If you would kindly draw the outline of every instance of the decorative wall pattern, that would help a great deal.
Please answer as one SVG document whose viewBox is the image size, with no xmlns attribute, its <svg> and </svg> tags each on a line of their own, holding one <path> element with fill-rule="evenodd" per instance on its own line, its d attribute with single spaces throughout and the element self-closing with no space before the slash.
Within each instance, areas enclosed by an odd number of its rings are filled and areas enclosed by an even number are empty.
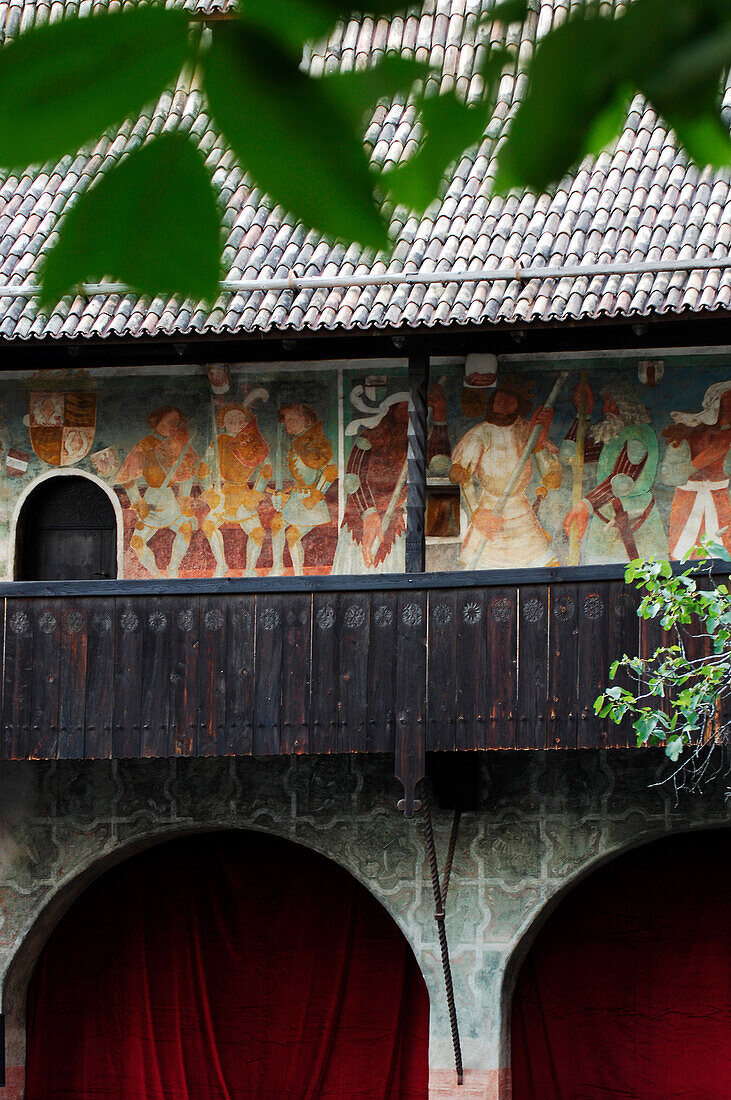
<svg viewBox="0 0 731 1100">
<path fill-rule="evenodd" d="M 158 839 L 197 829 L 243 827 L 273 832 L 314 848 L 345 866 L 379 898 L 405 932 L 425 975 L 432 1000 L 430 1064 L 452 1082 L 452 1053 L 430 881 L 419 816 L 408 822 L 394 808 L 401 792 L 392 777 L 392 761 L 388 756 L 326 757 L 281 759 L 118 761 L 3 764 L 0 770 L 0 975 L 4 976 L 3 1010 L 7 1015 L 9 1064 L 22 1066 L 24 984 L 43 935 L 43 918 L 69 890 L 80 889 L 86 876 Z M 462 815 L 447 906 L 447 925 L 468 1083 L 483 1073 L 483 1082 L 509 1063 L 506 1048 L 511 958 L 515 949 L 548 900 L 589 867 L 616 852 L 673 831 L 728 823 L 730 811 L 721 780 L 701 797 L 687 797 L 676 803 L 669 789 L 648 786 L 671 766 L 660 751 L 658 752 L 492 753 L 474 757 L 480 772 L 479 810 Z M 452 815 L 434 808 L 434 824 L 440 864 L 446 853 Z M 29 947 L 11 966 L 22 942 Z"/>
</svg>

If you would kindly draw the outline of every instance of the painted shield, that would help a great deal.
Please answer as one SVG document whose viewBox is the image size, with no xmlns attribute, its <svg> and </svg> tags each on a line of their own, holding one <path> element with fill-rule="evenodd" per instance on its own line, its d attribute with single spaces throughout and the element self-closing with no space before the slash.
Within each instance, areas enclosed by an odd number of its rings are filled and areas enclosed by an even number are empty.
<svg viewBox="0 0 731 1100">
<path fill-rule="evenodd" d="M 41 460 L 52 466 L 71 466 L 82 460 L 88 453 L 95 439 L 97 394 L 88 392 L 66 393 L 36 392 L 30 394 L 30 417 L 29 422 L 31 443 L 35 452 Z"/>
</svg>

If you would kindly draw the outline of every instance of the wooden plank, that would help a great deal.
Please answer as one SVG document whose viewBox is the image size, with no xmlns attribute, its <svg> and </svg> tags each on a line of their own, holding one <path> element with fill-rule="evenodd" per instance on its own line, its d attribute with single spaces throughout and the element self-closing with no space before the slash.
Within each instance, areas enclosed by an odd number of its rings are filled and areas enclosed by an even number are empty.
<svg viewBox="0 0 731 1100">
<path fill-rule="evenodd" d="M 639 593 L 633 587 L 622 584 L 612 586 L 609 605 L 608 665 L 624 655 L 635 656 L 639 655 L 639 619 L 636 613 L 641 598 Z M 625 718 L 621 724 L 607 723 L 606 731 L 608 747 L 625 747 L 636 745 L 636 736 L 630 718 Z M 636 686 L 636 682 L 625 672 L 619 672 L 614 683 L 632 691 Z"/>
<path fill-rule="evenodd" d="M 141 671 L 140 696 L 141 752 L 144 757 L 158 758 L 171 755 L 169 736 L 169 695 L 171 660 L 171 649 L 170 640 L 174 630 L 168 600 L 161 597 L 153 597 L 138 601 L 140 617 L 140 634 L 143 657 Z"/>
<path fill-rule="evenodd" d="M 227 618 L 226 730 L 224 755 L 251 755 L 253 740 L 255 689 L 255 662 L 254 643 L 255 599 L 253 595 L 246 597 L 231 597 Z"/>
<path fill-rule="evenodd" d="M 607 719 L 599 719 L 594 712 L 594 701 L 609 684 L 609 606 L 616 593 L 614 585 L 599 583 L 577 585 L 579 644 L 579 669 L 577 691 L 577 747 L 582 748 L 599 747 L 607 743 L 607 729 L 610 724 Z"/>
<path fill-rule="evenodd" d="M 29 755 L 37 759 L 54 759 L 58 751 L 60 643 L 61 639 L 61 609 L 57 600 L 36 600 L 33 605 L 34 619 L 32 676 L 31 694 L 33 715 Z"/>
<path fill-rule="evenodd" d="M 457 619 L 463 600 L 462 593 L 446 592 L 432 592 L 428 598 L 429 623 L 428 644 L 427 712 L 428 718 L 426 745 L 428 751 L 453 751 L 456 745 L 458 672 L 457 657 Z"/>
<path fill-rule="evenodd" d="M 140 691 L 142 652 L 139 611 L 142 601 L 135 598 L 118 598 L 115 602 L 115 617 L 114 628 L 116 663 L 116 673 L 112 754 L 114 758 L 139 758 L 141 749 L 140 706 Z"/>
<path fill-rule="evenodd" d="M 462 595 L 456 606 L 457 715 L 455 741 L 455 748 L 459 750 L 483 748 L 485 741 L 487 699 L 486 608 L 485 589 L 475 589 Z"/>
<path fill-rule="evenodd" d="M 28 759 L 32 718 L 32 677 L 34 619 L 33 600 L 8 599 L 6 610 L 6 629 L 3 710 L 3 757 L 11 759 Z"/>
<path fill-rule="evenodd" d="M 395 743 L 396 717 L 396 681 L 394 657 L 397 647 L 398 625 L 398 598 L 394 592 L 377 592 L 370 599 L 370 613 L 367 680 L 368 723 L 365 748 L 367 752 L 393 752 Z"/>
<path fill-rule="evenodd" d="M 353 594 L 341 600 L 337 625 L 338 637 L 338 723 L 337 746 L 339 752 L 365 751 L 368 726 L 368 692 L 367 659 L 369 644 L 370 612 L 370 602 L 368 594 Z"/>
<path fill-rule="evenodd" d="M 256 593 L 324 592 L 444 590 L 480 587 L 488 588 L 563 583 L 594 583 L 623 580 L 626 566 L 619 564 L 600 564 L 574 567 L 537 567 L 483 571 L 433 572 L 412 575 L 377 573 L 368 575 L 272 576 L 257 578 L 255 587 Z M 253 589 L 251 578 L 178 578 L 165 580 L 101 580 L 93 583 L 96 597 L 166 595 L 173 597 L 211 594 L 250 595 Z M 81 597 L 89 594 L 88 582 L 76 581 L 0 581 L 0 597 L 11 599 Z M 731 563 L 716 561 L 713 572 L 719 577 L 731 574 Z M 672 563 L 677 574 L 687 568 L 686 563 Z"/>
<path fill-rule="evenodd" d="M 114 600 L 110 598 L 94 598 L 93 609 L 87 616 L 87 664 L 84 749 L 84 758 L 109 758 L 112 753 L 112 736 L 115 687 Z"/>
<path fill-rule="evenodd" d="M 426 651 L 427 595 L 424 591 L 399 593 L 398 608 L 398 639 L 396 659 L 397 680 L 396 699 L 397 727 L 395 751 L 395 773 L 402 783 L 404 790 L 403 811 L 409 818 L 415 811 L 415 787 L 425 773 L 426 717 L 425 711 L 426 691 Z"/>
<path fill-rule="evenodd" d="M 189 595 L 171 599 L 168 604 L 171 620 L 171 628 L 169 636 L 170 652 L 169 724 L 172 755 L 190 756 L 194 755 L 197 737 L 199 685 L 198 680 L 198 662 L 200 650 L 200 597 Z"/>
<path fill-rule="evenodd" d="M 195 756 L 214 756 L 223 754 L 226 738 L 226 677 L 227 601 L 217 596 L 207 596 L 200 599 L 198 678 L 198 730 L 195 752 Z"/>
<path fill-rule="evenodd" d="M 284 616 L 282 646 L 282 683 L 281 730 L 280 751 L 287 754 L 292 753 L 300 754 L 309 752 L 310 668 L 310 647 L 312 599 L 309 594 L 289 596 Z"/>
<path fill-rule="evenodd" d="M 544 585 L 521 587 L 519 594 L 519 654 L 518 687 L 519 723 L 515 740 L 518 748 L 543 749 L 546 744 L 546 722 L 548 686 L 548 651 L 549 627 L 548 588 Z"/>
<path fill-rule="evenodd" d="M 549 705 L 547 717 L 546 740 L 547 747 L 577 748 L 577 706 L 579 675 L 579 655 L 578 651 L 579 621 L 578 586 L 567 584 L 552 586 L 549 590 L 550 621 L 549 627 Z"/>
<path fill-rule="evenodd" d="M 496 588 L 486 590 L 486 649 L 487 685 L 485 748 L 514 748 L 516 744 L 518 641 L 518 588 Z"/>
<path fill-rule="evenodd" d="M 289 603 L 289 597 L 268 595 L 257 598 L 256 613 L 256 664 L 255 687 L 255 718 L 253 744 L 254 755 L 277 755 L 280 751 L 281 693 L 282 670 L 283 623 L 284 612 Z"/>
<path fill-rule="evenodd" d="M 60 658 L 58 757 L 62 759 L 79 759 L 84 757 L 87 666 L 88 660 L 88 617 L 92 600 L 79 601 L 65 601 L 61 617 Z"/>
<path fill-rule="evenodd" d="M 337 751 L 338 695 L 338 632 L 336 628 L 340 612 L 338 595 L 334 593 L 315 593 L 313 599 L 311 679 L 312 684 L 310 707 L 310 745 L 312 753 L 329 753 Z"/>
</svg>

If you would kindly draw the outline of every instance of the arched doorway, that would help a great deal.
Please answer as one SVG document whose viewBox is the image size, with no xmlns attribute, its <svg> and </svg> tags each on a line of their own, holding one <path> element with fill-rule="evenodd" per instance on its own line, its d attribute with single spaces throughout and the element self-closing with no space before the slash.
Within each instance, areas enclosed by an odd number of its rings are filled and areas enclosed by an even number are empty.
<svg viewBox="0 0 731 1100">
<path fill-rule="evenodd" d="M 380 904 L 344 870 L 319 855 L 281 839 L 256 833 L 224 832 L 170 841 L 135 857 L 101 877 L 75 902 L 44 948 L 29 988 L 26 1100 L 383 1100 L 427 1100 L 428 999 L 425 984 L 406 939 Z"/>
<path fill-rule="evenodd" d="M 731 948 L 728 929 L 731 910 L 731 830 L 718 830 L 666 838 L 622 855 L 581 882 L 563 901 L 538 934 L 518 976 L 512 1011 L 512 1068 L 514 1100 L 691 1100 L 714 1100 L 731 1094 Z"/>
<path fill-rule="evenodd" d="M 114 508 L 105 490 L 88 477 L 77 475 L 57 475 L 43 480 L 28 495 L 21 510 L 17 530 L 16 561 L 16 578 L 20 580 L 81 580 L 114 578 L 117 574 L 117 521 Z"/>
</svg>

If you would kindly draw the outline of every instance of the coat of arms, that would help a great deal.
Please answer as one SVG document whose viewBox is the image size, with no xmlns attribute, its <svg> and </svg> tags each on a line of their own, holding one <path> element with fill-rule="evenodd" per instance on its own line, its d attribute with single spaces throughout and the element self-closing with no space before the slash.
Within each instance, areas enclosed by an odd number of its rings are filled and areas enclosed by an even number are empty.
<svg viewBox="0 0 731 1100">
<path fill-rule="evenodd" d="M 88 392 L 36 392 L 31 392 L 29 427 L 32 447 L 41 460 L 52 466 L 68 466 L 76 464 L 87 455 L 93 443 L 96 425 L 96 394 Z"/>
</svg>

